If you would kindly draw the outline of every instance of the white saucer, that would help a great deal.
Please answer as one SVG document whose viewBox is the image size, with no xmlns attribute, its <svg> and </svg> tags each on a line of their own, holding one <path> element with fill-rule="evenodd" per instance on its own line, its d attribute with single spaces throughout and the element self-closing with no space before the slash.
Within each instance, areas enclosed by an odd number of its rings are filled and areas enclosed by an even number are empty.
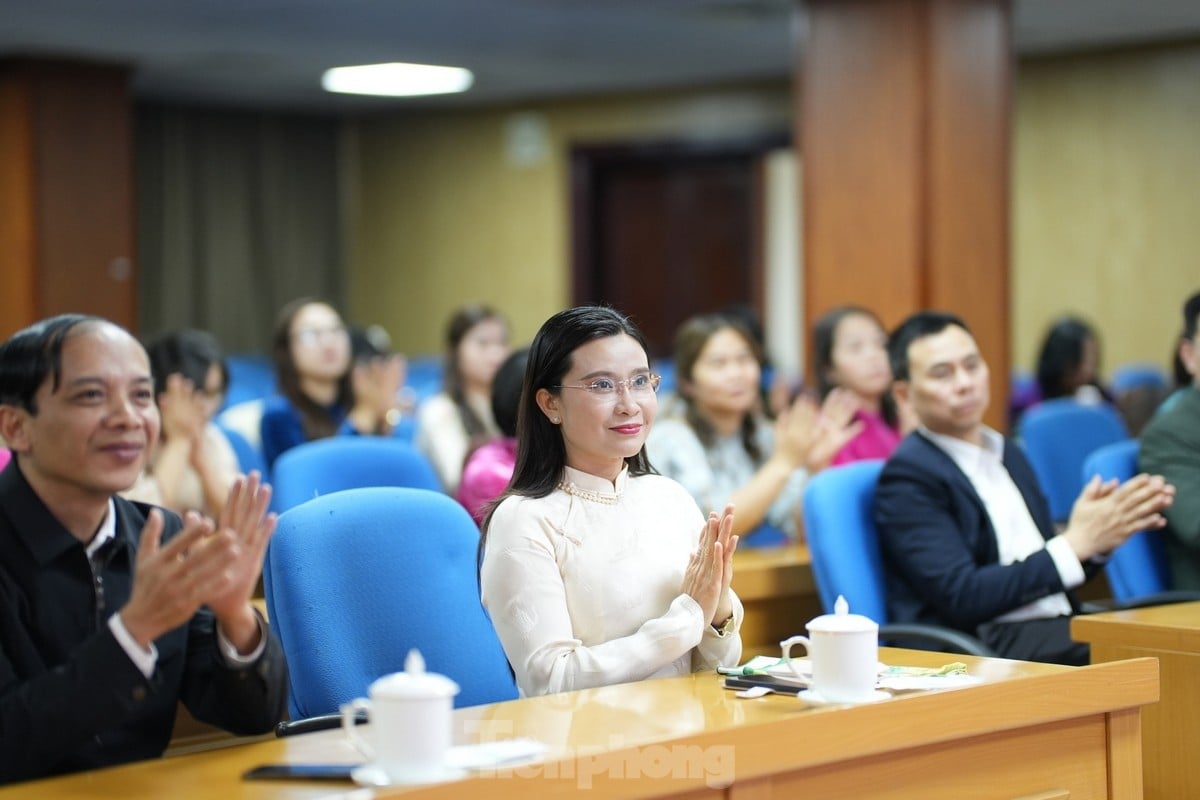
<svg viewBox="0 0 1200 800">
<path fill-rule="evenodd" d="M 352 780 L 360 786 L 379 787 L 430 784 L 458 779 L 463 777 L 467 774 L 466 770 L 446 767 L 435 774 L 425 773 L 408 779 L 391 776 L 381 768 L 373 764 L 364 764 L 353 769 L 351 773 Z"/>
<path fill-rule="evenodd" d="M 807 704 L 817 706 L 826 706 L 857 705 L 877 702 L 883 700 L 892 698 L 892 694 L 886 691 L 880 690 L 875 690 L 869 697 L 862 700 L 853 702 L 828 700 L 815 692 L 815 690 L 810 689 L 799 691 L 798 696 L 802 700 Z"/>
</svg>

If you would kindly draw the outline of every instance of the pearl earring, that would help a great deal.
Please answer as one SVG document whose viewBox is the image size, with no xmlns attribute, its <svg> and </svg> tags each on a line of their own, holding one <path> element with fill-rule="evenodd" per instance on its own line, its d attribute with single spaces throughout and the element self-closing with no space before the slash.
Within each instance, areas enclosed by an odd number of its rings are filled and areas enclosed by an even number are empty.
<svg viewBox="0 0 1200 800">
<path fill-rule="evenodd" d="M 552 420 L 551 420 L 553 424 L 559 424 L 560 422 L 560 418 L 558 417 L 553 417 Z"/>
</svg>

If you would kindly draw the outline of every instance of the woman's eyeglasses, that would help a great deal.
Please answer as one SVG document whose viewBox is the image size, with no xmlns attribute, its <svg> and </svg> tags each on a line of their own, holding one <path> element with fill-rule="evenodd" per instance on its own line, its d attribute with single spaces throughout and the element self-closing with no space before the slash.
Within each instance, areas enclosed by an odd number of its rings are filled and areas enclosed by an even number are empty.
<svg viewBox="0 0 1200 800">
<path fill-rule="evenodd" d="M 598 398 L 615 398 L 623 386 L 633 397 L 644 397 L 654 394 L 659 388 L 661 381 L 661 376 L 656 374 L 639 374 L 627 379 L 619 380 L 611 378 L 598 378 L 587 384 L 577 385 L 558 385 L 549 387 L 555 389 L 581 389 Z"/>
<path fill-rule="evenodd" d="M 294 331 L 291 336 L 302 345 L 311 346 L 326 341 L 332 341 L 339 338 L 348 336 L 347 328 L 343 326 L 324 328 L 302 328 Z"/>
</svg>

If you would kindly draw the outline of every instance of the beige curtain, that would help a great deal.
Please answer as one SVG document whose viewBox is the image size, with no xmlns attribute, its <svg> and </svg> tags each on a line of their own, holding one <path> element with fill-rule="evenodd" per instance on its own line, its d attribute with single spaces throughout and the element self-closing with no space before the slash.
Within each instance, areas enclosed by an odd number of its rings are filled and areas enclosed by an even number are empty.
<svg viewBox="0 0 1200 800">
<path fill-rule="evenodd" d="M 344 311 L 345 289 L 341 266 L 341 221 L 339 213 L 338 150 L 339 123 L 335 118 L 210 111 L 145 105 L 138 110 L 136 147 L 137 153 L 138 274 L 140 333 L 150 335 L 182 327 L 200 327 L 215 334 L 228 352 L 269 352 L 270 329 L 277 309 L 296 296 L 311 295 L 325 299 Z"/>
</svg>

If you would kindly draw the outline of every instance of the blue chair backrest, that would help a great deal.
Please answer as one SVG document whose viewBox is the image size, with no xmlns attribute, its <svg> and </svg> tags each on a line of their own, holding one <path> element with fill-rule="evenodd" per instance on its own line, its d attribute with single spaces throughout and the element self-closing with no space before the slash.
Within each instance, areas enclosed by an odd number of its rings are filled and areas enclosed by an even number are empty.
<svg viewBox="0 0 1200 800">
<path fill-rule="evenodd" d="M 765 522 L 756 528 L 740 537 L 738 544 L 739 549 L 744 548 L 752 549 L 781 547 L 788 544 L 791 540 L 787 533 Z"/>
<path fill-rule="evenodd" d="M 1136 389 L 1142 388 L 1166 390 L 1169 384 L 1166 372 L 1162 367 L 1154 363 L 1138 362 L 1131 362 L 1117 366 L 1112 372 L 1110 384 L 1114 393 L 1121 394 Z"/>
<path fill-rule="evenodd" d="M 277 393 L 277 382 L 273 363 L 268 356 L 256 354 L 231 354 L 224 359 L 229 372 L 229 383 L 223 403 L 222 409 L 250 400 L 265 398 Z"/>
<path fill-rule="evenodd" d="M 258 471 L 263 476 L 267 476 L 266 464 L 261 452 L 248 442 L 242 434 L 230 427 L 218 422 L 217 427 L 228 439 L 237 457 L 240 470 L 247 474 L 254 470 Z"/>
<path fill-rule="evenodd" d="M 809 545 L 819 596 L 825 612 L 832 612 L 838 594 L 845 597 L 852 612 L 864 615 L 882 625 L 887 621 L 886 590 L 882 562 L 872 510 L 875 489 L 884 461 L 872 459 L 827 469 L 809 479 L 804 493 L 803 510 L 806 537 Z"/>
<path fill-rule="evenodd" d="M 1057 522 L 1066 521 L 1083 485 L 1081 478 L 1083 464 L 1088 455 L 1103 446 L 1129 439 L 1125 425 L 1117 411 L 1107 404 L 1085 405 L 1070 399 L 1055 399 L 1041 403 L 1027 410 L 1021 420 L 1019 433 L 1022 444 L 1049 504 L 1052 518 Z"/>
<path fill-rule="evenodd" d="M 336 436 L 301 444 L 281 454 L 275 462 L 271 478 L 275 490 L 273 508 L 282 512 L 317 496 L 354 488 L 389 486 L 400 486 L 441 491 L 441 485 L 428 459 L 407 442 L 391 437 L 351 436 Z"/>
<path fill-rule="evenodd" d="M 1164 543 L 1160 532 L 1151 530 L 1137 533 L 1114 551 L 1104 569 L 1114 597 L 1119 601 L 1126 602 L 1140 597 L 1169 591 L 1171 587 L 1170 571 Z M 1100 448 L 1088 457 L 1083 467 L 1082 476 L 1085 481 L 1097 474 L 1103 479 L 1115 478 L 1124 481 L 1137 474 L 1138 441 L 1133 439 Z"/>
<path fill-rule="evenodd" d="M 365 695 L 369 684 L 381 676 L 401 670 L 410 647 L 419 649 L 429 670 L 449 676 L 462 688 L 454 703 L 459 707 L 517 698 L 517 690 L 494 628 L 479 600 L 476 565 L 479 530 L 466 511 L 452 499 L 435 491 L 405 488 L 365 488 L 323 496 L 283 513 L 263 567 L 269 617 L 283 644 L 290 671 L 289 707 L 293 718 L 336 712 L 342 703 Z"/>
</svg>

